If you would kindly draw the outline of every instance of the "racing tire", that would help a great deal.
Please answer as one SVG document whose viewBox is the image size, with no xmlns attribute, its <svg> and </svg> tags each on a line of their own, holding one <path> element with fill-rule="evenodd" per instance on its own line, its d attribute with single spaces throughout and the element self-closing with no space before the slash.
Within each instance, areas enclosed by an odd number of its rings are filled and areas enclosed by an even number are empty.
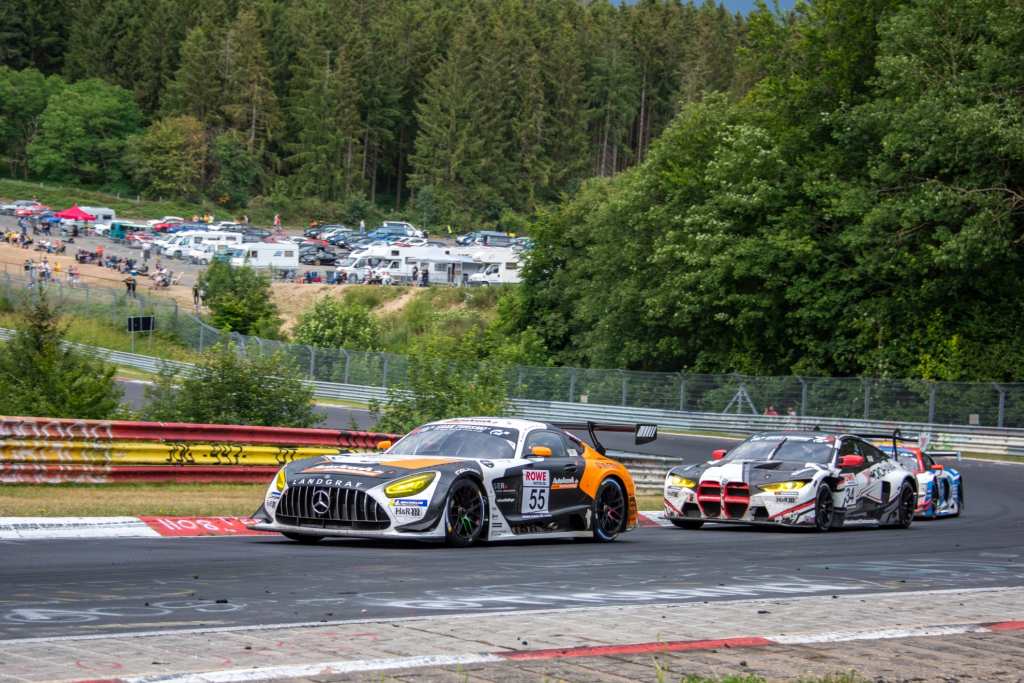
<svg viewBox="0 0 1024 683">
<path fill-rule="evenodd" d="M 834 503 L 832 491 L 828 485 L 823 483 L 820 487 L 816 498 L 814 507 L 815 513 L 814 522 L 816 532 L 827 532 L 832 528 L 835 522 L 835 518 Z"/>
<path fill-rule="evenodd" d="M 702 528 L 704 524 L 704 520 L 678 519 L 670 519 L 669 521 L 676 527 L 689 530 L 696 530 Z"/>
<path fill-rule="evenodd" d="M 311 545 L 319 542 L 325 537 L 318 535 L 288 532 L 282 532 L 282 535 L 291 540 L 306 545 Z"/>
<path fill-rule="evenodd" d="M 957 512 L 953 516 L 960 516 L 964 508 L 964 487 L 962 479 L 958 482 L 957 499 Z"/>
<path fill-rule="evenodd" d="M 628 522 L 628 504 L 624 489 L 616 479 L 606 478 L 599 487 L 595 495 L 592 510 L 592 531 L 594 539 L 600 542 L 612 542 L 625 527 Z"/>
<path fill-rule="evenodd" d="M 898 499 L 896 513 L 896 519 L 888 526 L 892 528 L 906 529 L 910 527 L 914 519 L 916 510 L 917 498 L 916 494 L 913 488 L 906 480 L 901 486 Z"/>
<path fill-rule="evenodd" d="M 449 490 L 445 505 L 445 539 L 447 544 L 454 547 L 468 547 L 478 542 L 484 535 L 487 525 L 487 500 L 479 484 L 471 478 L 465 477 L 454 481 Z"/>
</svg>

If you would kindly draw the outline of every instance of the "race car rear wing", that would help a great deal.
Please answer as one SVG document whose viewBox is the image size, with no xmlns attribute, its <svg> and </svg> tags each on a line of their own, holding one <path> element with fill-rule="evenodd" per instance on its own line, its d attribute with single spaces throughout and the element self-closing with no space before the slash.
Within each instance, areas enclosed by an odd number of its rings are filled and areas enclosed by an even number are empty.
<svg viewBox="0 0 1024 683">
<path fill-rule="evenodd" d="M 552 423 L 556 427 L 564 430 L 575 431 L 588 431 L 593 448 L 602 455 L 606 455 L 606 448 L 601 444 L 596 435 L 597 431 L 626 433 L 633 432 L 635 445 L 641 445 L 652 442 L 657 439 L 657 424 L 625 424 L 597 423 L 588 421 L 583 423 Z"/>
<path fill-rule="evenodd" d="M 898 446 L 899 442 L 912 442 L 917 443 L 919 439 L 915 438 L 904 437 L 899 429 L 895 429 L 890 433 L 857 433 L 854 435 L 866 439 L 891 440 L 894 454 L 899 452 Z"/>
</svg>

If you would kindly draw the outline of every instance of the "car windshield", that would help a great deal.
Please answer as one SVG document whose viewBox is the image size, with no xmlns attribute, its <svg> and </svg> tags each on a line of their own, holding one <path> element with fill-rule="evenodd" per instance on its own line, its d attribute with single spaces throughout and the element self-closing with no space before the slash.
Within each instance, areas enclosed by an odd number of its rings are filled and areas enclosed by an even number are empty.
<svg viewBox="0 0 1024 683">
<path fill-rule="evenodd" d="M 820 438 L 797 437 L 778 435 L 776 436 L 756 437 L 739 445 L 728 454 L 727 460 L 779 461 L 788 462 L 826 464 L 832 459 L 833 443 Z"/>
<path fill-rule="evenodd" d="M 518 434 L 518 430 L 488 425 L 460 424 L 433 424 L 423 426 L 413 431 L 395 444 L 386 452 L 390 454 L 465 457 L 489 459 L 514 459 Z"/>
</svg>

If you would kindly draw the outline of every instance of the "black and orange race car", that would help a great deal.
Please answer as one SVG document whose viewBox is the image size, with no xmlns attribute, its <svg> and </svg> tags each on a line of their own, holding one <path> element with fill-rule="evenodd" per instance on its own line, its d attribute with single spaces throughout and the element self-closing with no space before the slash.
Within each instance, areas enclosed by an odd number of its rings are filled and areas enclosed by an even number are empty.
<svg viewBox="0 0 1024 683">
<path fill-rule="evenodd" d="M 316 542 L 325 537 L 351 537 L 442 540 L 459 547 L 490 540 L 591 537 L 607 542 L 637 525 L 635 485 L 625 466 L 605 456 L 595 431 L 633 431 L 637 445 L 656 439 L 656 425 L 551 424 L 521 419 L 479 417 L 444 420 L 420 426 L 394 443 L 383 442 L 377 452 L 330 455 L 294 461 L 281 469 L 269 486 L 263 503 L 253 517 L 252 529 L 280 532 L 298 542 Z M 570 430 L 589 432 L 590 445 L 574 435 Z"/>
</svg>

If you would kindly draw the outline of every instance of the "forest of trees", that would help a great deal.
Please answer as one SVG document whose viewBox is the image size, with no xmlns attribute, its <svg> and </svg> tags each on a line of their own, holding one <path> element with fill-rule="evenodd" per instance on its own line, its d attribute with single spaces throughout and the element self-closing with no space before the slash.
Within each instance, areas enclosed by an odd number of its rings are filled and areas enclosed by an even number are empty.
<svg viewBox="0 0 1024 683">
<path fill-rule="evenodd" d="M 424 225 L 525 227 L 537 243 L 524 269 L 525 284 L 502 298 L 496 328 L 510 344 L 529 348 L 534 363 L 653 370 L 1012 381 L 1024 378 L 1024 220 L 1024 3 L 1013 0 L 810 0 L 783 14 L 764 4 L 746 18 L 732 15 L 710 1 L 697 5 L 669 0 L 373 0 L 7 0 L 0 10 L 0 143 L 12 173 L 169 195 L 211 197 L 229 206 L 309 197 L 347 216 L 374 206 L 400 209 Z"/>
<path fill-rule="evenodd" d="M 348 214 L 372 207 L 410 210 L 427 225 L 514 223 L 593 176 L 610 176 L 639 162 L 684 101 L 697 101 L 706 90 L 740 93 L 748 87 L 749 75 L 736 72 L 735 54 L 746 33 L 745 21 L 708 0 L 702 5 L 650 0 L 633 4 L 572 0 L 119 0 L 9 0 L 0 6 L 0 109 L 0 150 L 12 174 L 138 192 L 151 197 L 209 198 L 229 206 L 241 206 L 257 195 L 283 205 L 297 197 L 315 198 Z"/>
</svg>

